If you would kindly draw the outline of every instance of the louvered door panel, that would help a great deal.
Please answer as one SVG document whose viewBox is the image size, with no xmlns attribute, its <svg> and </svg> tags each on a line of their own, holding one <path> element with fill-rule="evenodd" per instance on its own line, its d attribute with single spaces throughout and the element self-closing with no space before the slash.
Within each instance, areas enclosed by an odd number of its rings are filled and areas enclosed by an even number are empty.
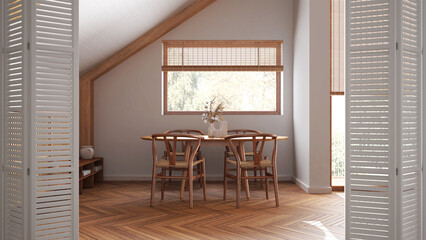
<svg viewBox="0 0 426 240">
<path fill-rule="evenodd" d="M 394 188 L 392 146 L 392 122 L 392 100 L 390 96 L 393 88 L 392 82 L 393 78 L 391 71 L 393 67 L 392 33 L 393 25 L 389 18 L 394 8 L 391 0 L 347 0 L 346 8 L 347 26 L 346 55 L 347 63 L 346 67 L 347 121 L 346 187 L 346 239 L 387 239 L 394 234 L 393 222 Z"/>
<path fill-rule="evenodd" d="M 401 48 L 399 53 L 400 73 L 400 99 L 401 119 L 400 125 L 401 157 L 400 155 L 401 182 L 399 191 L 401 194 L 400 205 L 401 215 L 401 239 L 408 240 L 420 239 L 421 209 L 421 105 L 421 34 L 421 1 L 417 0 L 402 0 L 400 4 L 401 12 L 401 37 L 400 35 Z"/>
<path fill-rule="evenodd" d="M 4 29 L 5 33 L 4 40 L 5 44 L 4 63 L 5 76 L 4 80 L 5 112 L 5 157 L 4 155 L 5 166 L 5 239 L 25 239 L 25 213 L 27 209 L 26 190 L 25 185 L 28 183 L 26 174 L 27 164 L 24 160 L 26 156 L 25 150 L 27 146 L 24 137 L 24 132 L 27 127 L 24 117 L 28 116 L 25 112 L 28 106 L 25 103 L 26 97 L 23 93 L 28 91 L 28 83 L 25 78 L 28 63 L 24 60 L 27 53 L 24 42 L 27 36 L 24 30 L 24 1 L 20 0 L 8 0 L 3 2 L 5 14 L 5 24 Z"/>
<path fill-rule="evenodd" d="M 346 52 L 347 110 L 347 153 L 346 186 L 347 194 L 346 239 L 389 239 L 408 240 L 421 239 L 422 199 L 422 110 L 422 71 L 422 23 L 422 0 L 347 0 L 347 48 Z"/>
<path fill-rule="evenodd" d="M 34 132 L 33 138 L 35 146 L 33 154 L 32 165 L 35 170 L 32 178 L 35 185 L 33 189 L 32 200 L 35 207 L 33 214 L 33 233 L 34 239 L 72 239 L 77 229 L 75 218 L 77 218 L 75 209 L 76 185 L 75 173 L 78 156 L 74 155 L 76 146 L 73 123 L 75 113 L 73 96 L 75 96 L 75 57 L 79 57 L 74 54 L 76 43 L 74 20 L 76 9 L 76 1 L 68 0 L 37 0 L 34 5 L 35 9 L 33 16 L 33 28 L 34 46 L 31 51 L 34 66 L 33 70 L 34 102 L 34 116 L 36 120 L 33 126 Z"/>
<path fill-rule="evenodd" d="M 5 17 L 4 30 L 5 53 L 4 58 L 5 82 L 3 86 L 5 98 L 4 106 L 5 112 L 5 132 L 3 134 L 6 145 L 4 160 L 6 164 L 4 190 L 5 188 L 5 235 L 0 239 L 78 239 L 78 86 L 78 0 L 7 0 L 2 2 Z"/>
</svg>

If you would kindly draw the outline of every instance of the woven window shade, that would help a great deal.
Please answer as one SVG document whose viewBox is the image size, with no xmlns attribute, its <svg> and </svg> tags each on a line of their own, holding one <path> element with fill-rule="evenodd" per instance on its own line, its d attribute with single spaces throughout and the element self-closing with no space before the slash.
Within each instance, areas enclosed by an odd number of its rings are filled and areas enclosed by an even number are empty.
<svg viewBox="0 0 426 240">
<path fill-rule="evenodd" d="M 331 93 L 343 93 L 344 91 L 344 44 L 344 0 L 332 0 L 332 22 L 331 26 L 332 30 L 332 64 L 331 89 Z"/>
<path fill-rule="evenodd" d="M 170 40 L 163 42 L 164 57 L 162 70 L 166 72 L 169 71 L 261 71 L 265 72 L 268 71 L 279 72 L 284 70 L 281 64 L 281 49 L 282 41 L 191 41 Z"/>
</svg>

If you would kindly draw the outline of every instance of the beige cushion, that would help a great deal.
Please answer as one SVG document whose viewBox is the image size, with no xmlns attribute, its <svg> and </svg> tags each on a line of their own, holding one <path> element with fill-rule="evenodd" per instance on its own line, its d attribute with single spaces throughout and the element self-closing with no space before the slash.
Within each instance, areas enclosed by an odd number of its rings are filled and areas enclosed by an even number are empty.
<svg viewBox="0 0 426 240">
<path fill-rule="evenodd" d="M 173 165 L 173 166 L 169 164 L 169 160 L 162 158 L 157 164 L 156 166 L 159 167 L 167 167 L 184 168 L 188 168 L 188 162 L 184 161 L 176 161 L 176 165 Z M 203 159 L 197 160 L 196 159 L 193 163 L 193 167 L 194 166 L 198 164 L 199 164 L 204 161 L 204 157 Z"/>
<path fill-rule="evenodd" d="M 244 168 L 248 168 L 259 167 L 259 165 L 255 166 L 254 163 L 254 161 L 242 161 L 241 163 L 241 167 Z M 260 161 L 260 167 L 272 167 L 272 163 L 269 159 L 265 159 Z M 237 161 L 228 159 L 227 162 L 231 164 L 236 165 L 236 162 Z"/>
</svg>

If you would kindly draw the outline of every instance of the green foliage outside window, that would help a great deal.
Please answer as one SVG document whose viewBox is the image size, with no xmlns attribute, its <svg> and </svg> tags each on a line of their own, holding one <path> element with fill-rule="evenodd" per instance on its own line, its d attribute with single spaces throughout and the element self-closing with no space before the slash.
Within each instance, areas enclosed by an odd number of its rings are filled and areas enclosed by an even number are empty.
<svg viewBox="0 0 426 240">
<path fill-rule="evenodd" d="M 332 134 L 332 176 L 337 177 L 344 177 L 344 173 L 345 149 L 345 136 L 343 131 L 333 131 Z"/>
<path fill-rule="evenodd" d="M 276 111 L 276 72 L 218 72 L 214 71 L 206 72 L 195 72 L 184 71 L 180 72 L 168 72 L 167 79 L 167 111 L 204 111 L 205 102 L 209 101 L 214 98 L 219 102 L 223 102 L 226 111 Z"/>
</svg>

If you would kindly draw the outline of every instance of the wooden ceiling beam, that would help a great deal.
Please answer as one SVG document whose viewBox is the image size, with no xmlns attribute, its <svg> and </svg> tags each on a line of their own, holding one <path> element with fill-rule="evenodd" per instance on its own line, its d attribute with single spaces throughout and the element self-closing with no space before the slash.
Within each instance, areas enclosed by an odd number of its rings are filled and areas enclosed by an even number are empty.
<svg viewBox="0 0 426 240">
<path fill-rule="evenodd" d="M 195 0 L 193 3 L 175 15 L 167 19 L 119 51 L 109 58 L 105 60 L 85 74 L 80 77 L 80 145 L 94 145 L 94 81 L 112 69 L 166 34 L 217 0 Z"/>
<path fill-rule="evenodd" d="M 193 3 L 175 15 L 167 19 L 131 43 L 112 56 L 102 62 L 97 66 L 90 70 L 86 73 L 80 77 L 80 82 L 85 81 L 95 80 L 97 79 L 118 65 L 129 58 L 149 45 L 163 36 L 167 33 L 175 28 L 217 0 L 195 0 Z"/>
</svg>

